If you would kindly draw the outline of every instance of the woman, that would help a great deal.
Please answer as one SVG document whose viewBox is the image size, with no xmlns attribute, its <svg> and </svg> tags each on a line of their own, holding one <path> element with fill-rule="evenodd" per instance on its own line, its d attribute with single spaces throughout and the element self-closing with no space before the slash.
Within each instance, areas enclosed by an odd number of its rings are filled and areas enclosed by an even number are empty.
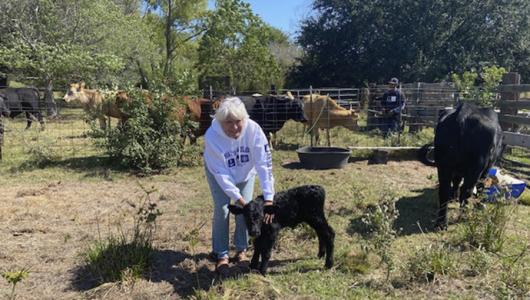
<svg viewBox="0 0 530 300">
<path fill-rule="evenodd" d="M 217 257 L 216 269 L 221 273 L 228 271 L 229 229 L 229 216 L 228 205 L 232 199 L 239 205 L 243 206 L 253 199 L 253 194 L 255 175 L 258 175 L 266 206 L 272 205 L 274 194 L 274 181 L 272 171 L 272 157 L 266 137 L 260 126 L 249 118 L 243 102 L 238 97 L 231 97 L 225 99 L 217 110 L 213 121 L 205 136 L 205 146 L 204 155 L 206 176 L 214 203 L 214 212 L 212 228 L 212 243 L 213 251 Z M 248 245 L 248 239 L 247 230 L 243 215 L 237 215 L 234 242 L 237 252 L 235 261 L 247 261 L 246 252 Z M 271 223 L 273 214 L 265 214 L 265 223 Z"/>
</svg>

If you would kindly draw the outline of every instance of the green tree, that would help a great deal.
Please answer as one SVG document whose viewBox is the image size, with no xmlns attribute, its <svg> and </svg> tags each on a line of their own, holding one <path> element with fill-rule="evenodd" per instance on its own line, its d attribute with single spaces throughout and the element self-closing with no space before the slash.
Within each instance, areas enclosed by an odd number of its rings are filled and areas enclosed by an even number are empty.
<svg viewBox="0 0 530 300">
<path fill-rule="evenodd" d="M 278 36 L 278 32 L 274 31 L 257 16 L 253 14 L 249 4 L 239 0 L 217 0 L 216 8 L 209 16 L 206 22 L 206 31 L 200 42 L 198 56 L 198 70 L 201 78 L 211 77 L 226 76 L 230 78 L 232 87 L 239 91 L 260 90 L 268 90 L 271 84 L 279 85 L 282 81 L 281 69 L 278 62 L 272 54 L 269 47 Z"/>
<path fill-rule="evenodd" d="M 506 73 L 506 69 L 502 67 L 492 66 L 488 66 L 481 68 L 478 72 L 474 70 L 462 72 L 462 74 L 452 73 L 451 78 L 460 93 L 461 100 L 474 102 L 479 105 L 484 106 L 493 106 L 497 98 L 497 94 L 495 90 L 502 80 L 503 75 Z"/>
<path fill-rule="evenodd" d="M 153 39 L 158 46 L 158 51 L 159 59 L 156 61 L 152 61 L 147 65 L 140 64 L 144 84 L 149 88 L 149 79 L 160 82 L 169 87 L 174 91 L 185 93 L 196 87 L 196 80 L 194 67 L 197 60 L 197 40 L 204 31 L 203 20 L 206 14 L 207 0 L 145 0 L 148 9 L 145 18 L 155 33 Z"/>
<path fill-rule="evenodd" d="M 448 78 L 451 72 L 460 72 L 485 65 L 500 65 L 521 72 L 526 79 L 530 74 L 530 62 L 527 58 L 530 53 L 530 28 L 529 24 L 530 2 L 523 0 L 427 0 L 423 1 L 411 0 L 394 1 L 382 0 L 366 1 L 354 0 L 346 1 L 324 0 L 313 0 L 314 14 L 302 22 L 300 35 L 297 40 L 305 52 L 299 64 L 291 73 L 291 84 L 336 85 L 358 85 L 367 80 L 382 82 L 393 76 L 400 77 L 404 81 L 434 81 Z"/>
<path fill-rule="evenodd" d="M 142 37 L 148 35 L 137 11 L 126 16 L 121 8 L 109 0 L 83 0 L 73 3 L 67 0 L 8 0 L 0 2 L 0 35 L 2 42 L 0 46 L 0 66 L 6 67 L 8 71 L 23 79 L 34 78 L 37 85 L 45 84 L 48 90 L 47 97 L 52 97 L 53 83 L 57 82 L 62 85 L 73 78 L 84 79 L 95 84 L 119 84 L 135 79 L 124 75 L 132 65 L 134 56 L 143 56 L 150 51 L 149 40 Z"/>
</svg>

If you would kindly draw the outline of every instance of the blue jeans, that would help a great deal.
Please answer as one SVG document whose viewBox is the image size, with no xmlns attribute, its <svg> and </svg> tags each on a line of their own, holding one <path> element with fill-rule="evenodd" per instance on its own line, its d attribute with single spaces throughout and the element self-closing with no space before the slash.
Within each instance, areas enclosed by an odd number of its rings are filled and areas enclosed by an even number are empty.
<svg viewBox="0 0 530 300">
<path fill-rule="evenodd" d="M 214 212 L 212 226 L 212 248 L 218 259 L 228 257 L 229 243 L 229 214 L 228 205 L 231 199 L 228 197 L 218 184 L 212 173 L 206 168 L 205 173 L 210 189 L 214 204 Z M 239 251 L 243 251 L 247 249 L 248 245 L 248 238 L 247 227 L 243 215 L 239 215 L 235 216 L 235 223 L 234 244 L 238 252 Z M 253 176 L 247 181 L 242 183 L 236 184 L 245 201 L 248 202 L 253 199 L 253 195 L 255 176 Z"/>
</svg>

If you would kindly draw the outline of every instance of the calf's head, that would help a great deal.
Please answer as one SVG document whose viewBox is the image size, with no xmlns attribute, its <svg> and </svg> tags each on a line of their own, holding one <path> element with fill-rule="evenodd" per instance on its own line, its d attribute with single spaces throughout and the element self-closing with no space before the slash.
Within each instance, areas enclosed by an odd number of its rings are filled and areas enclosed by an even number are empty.
<svg viewBox="0 0 530 300">
<path fill-rule="evenodd" d="M 264 200 L 263 196 L 259 196 L 254 200 L 249 202 L 245 206 L 241 207 L 234 205 L 229 205 L 228 207 L 230 212 L 235 215 L 243 214 L 248 231 L 250 236 L 255 237 L 261 235 L 261 228 L 263 223 L 264 213 Z M 273 204 L 274 211 L 277 207 Z"/>
<path fill-rule="evenodd" d="M 74 83 L 70 84 L 63 99 L 67 103 L 71 101 L 78 100 L 82 102 L 84 101 L 82 100 L 87 98 L 86 97 L 84 93 L 85 83 L 83 82 L 79 82 L 81 83 Z"/>
</svg>

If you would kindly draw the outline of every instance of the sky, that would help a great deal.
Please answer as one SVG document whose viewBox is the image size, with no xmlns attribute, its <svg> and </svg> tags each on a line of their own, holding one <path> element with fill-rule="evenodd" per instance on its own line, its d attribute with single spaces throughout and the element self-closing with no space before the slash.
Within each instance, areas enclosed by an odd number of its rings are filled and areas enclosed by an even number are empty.
<svg viewBox="0 0 530 300">
<path fill-rule="evenodd" d="M 299 28 L 299 21 L 309 15 L 312 1 L 310 0 L 243 0 L 250 4 L 254 13 L 258 15 L 267 23 L 283 31 L 291 37 L 293 38 Z M 215 9 L 215 0 L 210 0 L 208 5 L 210 9 Z"/>
</svg>

